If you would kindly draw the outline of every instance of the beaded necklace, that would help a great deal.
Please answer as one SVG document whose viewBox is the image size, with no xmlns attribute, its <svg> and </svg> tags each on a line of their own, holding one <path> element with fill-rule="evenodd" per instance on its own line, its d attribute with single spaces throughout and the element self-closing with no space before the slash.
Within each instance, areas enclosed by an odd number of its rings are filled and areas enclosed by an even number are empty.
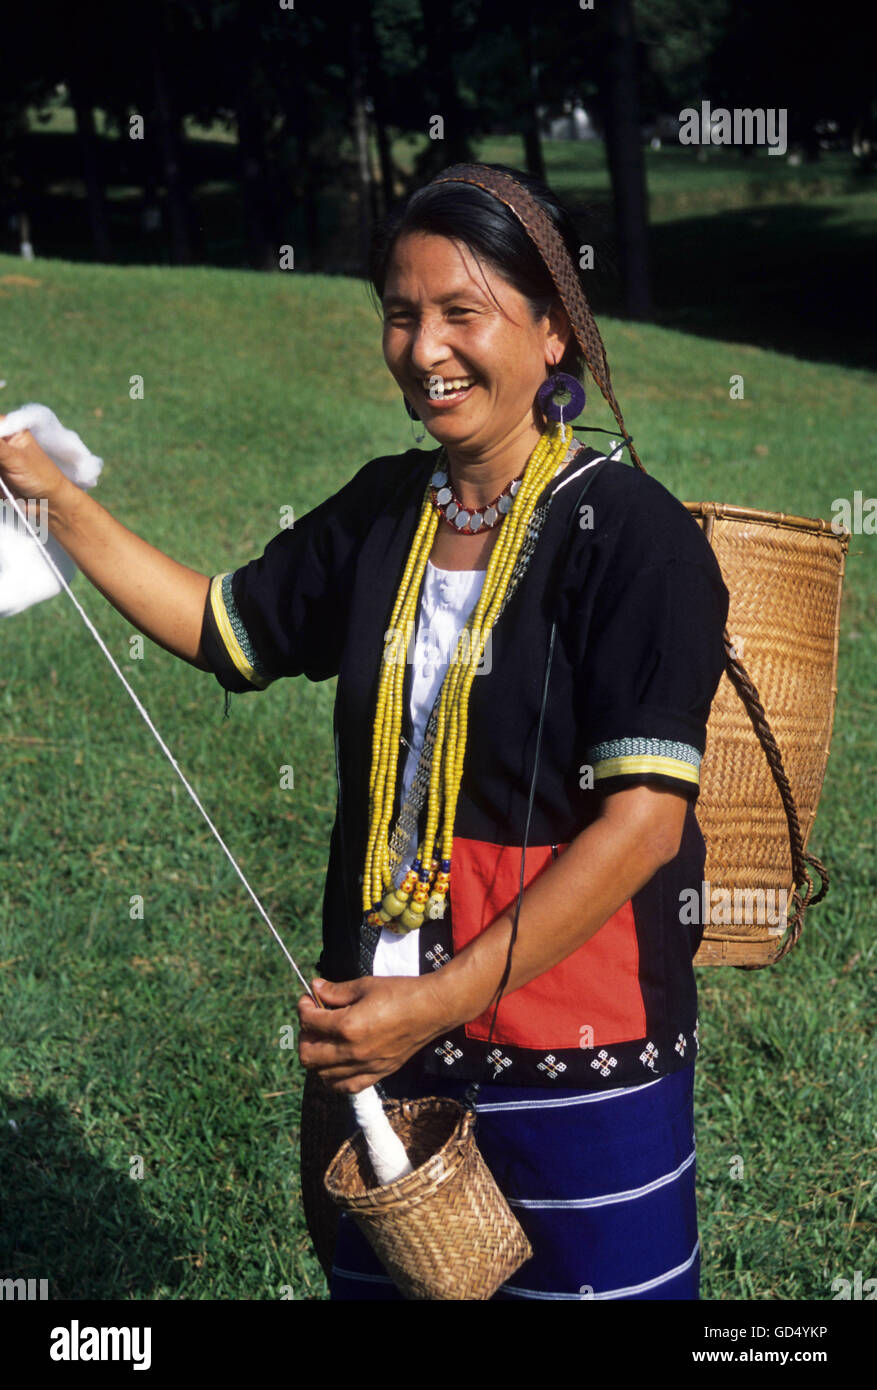
<svg viewBox="0 0 877 1390">
<path fill-rule="evenodd" d="M 462 534 L 471 535 L 492 529 L 499 524 L 510 511 L 515 497 L 520 487 L 523 475 L 513 480 L 490 504 L 481 508 L 465 507 L 453 488 L 449 468 L 440 467 L 431 478 L 430 485 L 433 502 L 439 515 L 452 529 Z"/>
<path fill-rule="evenodd" d="M 373 927 L 387 927 L 400 934 L 420 927 L 425 918 L 443 918 L 450 882 L 454 822 L 466 748 L 469 694 L 489 634 L 500 613 L 537 500 L 566 454 L 573 433 L 570 425 L 549 424 L 530 458 L 490 556 L 480 598 L 464 628 L 444 680 L 439 700 L 424 833 L 412 866 L 397 889 L 394 885 L 388 837 L 395 797 L 401 736 L 407 639 L 413 630 L 420 588 L 439 520 L 430 485 L 425 492 L 419 523 L 393 607 L 381 669 L 372 742 L 369 825 L 363 881 L 363 906 L 366 922 Z"/>
</svg>

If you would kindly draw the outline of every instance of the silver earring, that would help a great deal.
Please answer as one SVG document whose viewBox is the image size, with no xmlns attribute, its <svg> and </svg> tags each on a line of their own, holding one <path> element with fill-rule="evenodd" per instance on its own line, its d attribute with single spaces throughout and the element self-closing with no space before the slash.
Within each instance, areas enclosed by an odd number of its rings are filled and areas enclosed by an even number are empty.
<svg viewBox="0 0 877 1390">
<path fill-rule="evenodd" d="M 425 438 L 427 434 L 424 426 L 422 432 L 418 435 L 415 428 L 415 422 L 422 425 L 422 421 L 413 408 L 407 398 L 403 396 L 405 407 L 411 421 L 411 425 L 412 433 L 415 443 L 420 444 Z"/>
</svg>

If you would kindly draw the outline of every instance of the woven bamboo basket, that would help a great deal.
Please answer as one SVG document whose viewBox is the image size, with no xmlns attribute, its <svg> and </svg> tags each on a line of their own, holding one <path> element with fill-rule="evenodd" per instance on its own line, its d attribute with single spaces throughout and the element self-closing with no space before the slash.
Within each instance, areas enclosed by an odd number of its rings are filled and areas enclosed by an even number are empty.
<svg viewBox="0 0 877 1390">
<path fill-rule="evenodd" d="M 325 1187 L 332 1199 L 353 1216 L 400 1291 L 411 1300 L 487 1300 L 534 1252 L 477 1148 L 473 1133 L 474 1111 L 443 1096 L 422 1099 L 384 1102 L 387 1116 L 406 1148 L 415 1171 L 387 1185 L 376 1185 L 361 1132 L 345 1142 L 326 1172 Z"/>
<path fill-rule="evenodd" d="M 685 504 L 702 527 L 720 565 L 730 598 L 726 645 L 728 660 L 709 717 L 697 815 L 708 848 L 701 906 L 710 906 L 696 964 L 759 967 L 775 962 L 799 939 L 804 909 L 824 895 L 829 877 L 819 861 L 805 853 L 824 779 L 835 709 L 840 600 L 849 532 L 838 534 L 824 521 L 706 502 Z M 819 871 L 823 886 L 816 894 L 808 866 Z"/>
</svg>

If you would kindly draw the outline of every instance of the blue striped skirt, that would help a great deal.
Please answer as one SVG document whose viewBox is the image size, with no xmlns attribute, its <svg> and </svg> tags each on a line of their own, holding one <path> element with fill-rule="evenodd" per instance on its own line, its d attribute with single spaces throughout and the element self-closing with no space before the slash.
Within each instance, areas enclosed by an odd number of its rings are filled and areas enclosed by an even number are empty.
<svg viewBox="0 0 877 1390">
<path fill-rule="evenodd" d="M 493 1298 L 564 1300 L 599 1299 L 696 1300 L 699 1296 L 699 1248 L 696 1205 L 692 1066 L 637 1087 L 594 1092 L 485 1084 L 476 1100 L 478 1148 L 528 1237 L 534 1254 Z M 402 1297 L 351 1217 L 341 1215 L 330 1286 L 332 1300 L 394 1300 Z M 400 1071 L 381 1083 L 386 1094 L 398 1098 L 440 1094 L 463 1100 L 466 1082 L 412 1082 Z"/>
</svg>

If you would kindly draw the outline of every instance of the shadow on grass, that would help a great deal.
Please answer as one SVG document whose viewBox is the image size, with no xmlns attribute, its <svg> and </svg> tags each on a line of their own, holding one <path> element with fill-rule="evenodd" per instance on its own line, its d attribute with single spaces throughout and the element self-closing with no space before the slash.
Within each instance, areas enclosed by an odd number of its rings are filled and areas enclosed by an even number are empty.
<svg viewBox="0 0 877 1390">
<path fill-rule="evenodd" d="M 65 1108 L 49 1098 L 22 1100 L 0 1093 L 0 1112 L 4 1117 L 0 1131 L 0 1278 L 47 1278 L 50 1298 L 108 1300 L 149 1296 L 154 1289 L 172 1290 L 180 1281 L 181 1265 L 172 1258 L 183 1244 L 174 1232 L 144 1211 L 138 1182 L 89 1155 Z"/>
<path fill-rule="evenodd" d="M 877 279 L 873 274 L 877 189 L 853 196 L 823 201 L 768 203 L 653 223 L 649 230 L 650 277 L 656 324 L 716 340 L 743 343 L 813 361 L 873 370 L 877 365 L 877 346 L 873 326 L 877 312 Z M 590 298 L 598 323 L 603 315 L 626 319 L 625 295 L 612 219 L 612 206 L 605 197 L 567 194 L 567 200 L 580 228 L 594 248 L 594 285 Z"/>
<path fill-rule="evenodd" d="M 747 343 L 810 360 L 873 370 L 877 362 L 873 325 L 877 309 L 877 280 L 873 275 L 875 199 L 866 195 L 859 200 L 774 204 L 675 220 L 651 227 L 652 285 L 658 323 L 714 339 Z"/>
</svg>

